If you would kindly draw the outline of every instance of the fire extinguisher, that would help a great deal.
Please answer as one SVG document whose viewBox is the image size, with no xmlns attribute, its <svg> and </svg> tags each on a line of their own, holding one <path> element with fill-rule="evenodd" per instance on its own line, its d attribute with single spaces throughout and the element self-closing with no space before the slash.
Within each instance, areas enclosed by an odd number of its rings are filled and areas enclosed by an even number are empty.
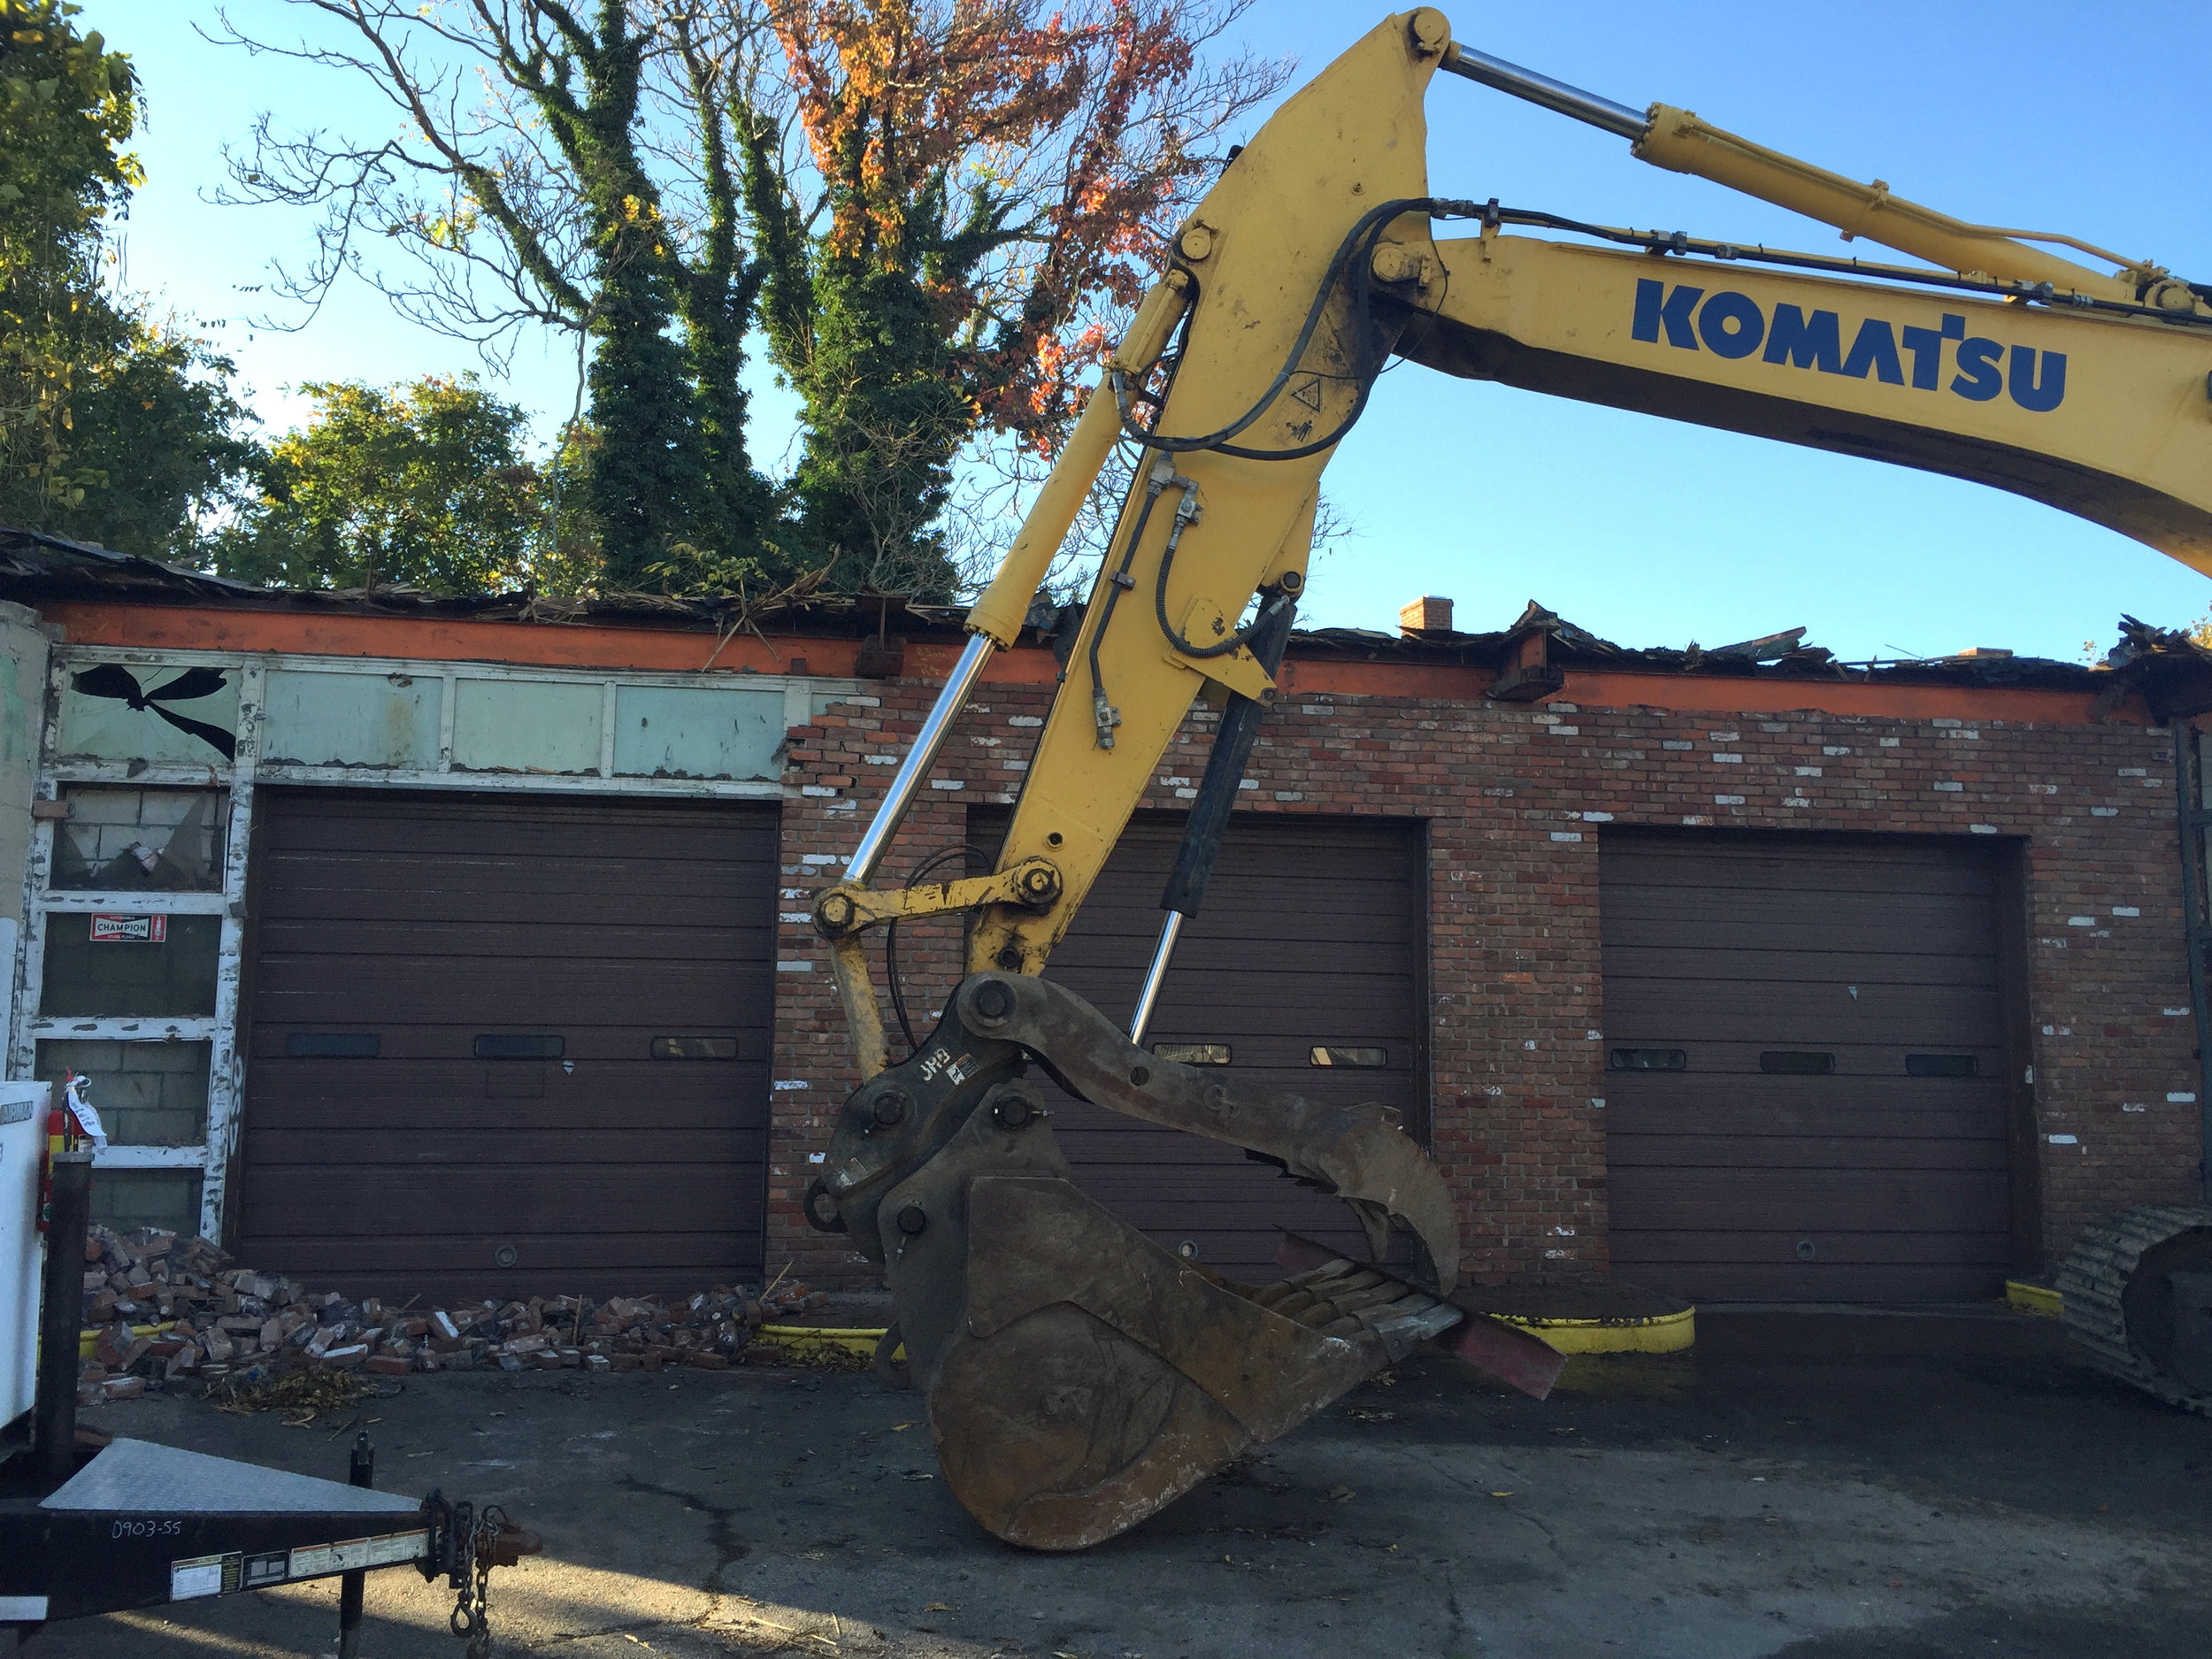
<svg viewBox="0 0 2212 1659">
<path fill-rule="evenodd" d="M 37 1231 L 42 1234 L 48 1231 L 51 1203 L 51 1159 L 58 1154 L 74 1151 L 88 1142 L 97 1150 L 108 1143 L 99 1119 L 87 1098 L 90 1080 L 72 1071 L 66 1071 L 56 1103 L 50 1107 L 46 1118 L 46 1141 L 41 1161 Z"/>
</svg>

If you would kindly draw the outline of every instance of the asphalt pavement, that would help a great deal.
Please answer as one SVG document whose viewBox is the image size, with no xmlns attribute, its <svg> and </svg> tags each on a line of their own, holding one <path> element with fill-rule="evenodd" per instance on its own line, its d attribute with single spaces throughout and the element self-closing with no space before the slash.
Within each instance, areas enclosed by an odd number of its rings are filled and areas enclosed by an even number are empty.
<svg viewBox="0 0 2212 1659">
<path fill-rule="evenodd" d="M 1409 1361 L 1120 1539 L 1078 1556 L 1030 1555 L 995 1541 L 964 1517 L 939 1479 L 919 1401 L 862 1376 L 759 1370 L 650 1375 L 466 1374 L 408 1379 L 403 1392 L 296 1428 L 173 1394 L 88 1410 L 86 1426 L 342 1479 L 357 1414 L 375 1440 L 380 1487 L 498 1502 L 547 1539 L 545 1555 L 492 1575 L 495 1650 L 596 1659 L 763 1655 L 901 1659 L 1360 1659 L 1417 1655 L 1454 1659 L 2204 1659 L 2212 1641 L 2212 1422 L 2182 1415 L 2075 1365 L 2047 1330 L 1778 1319 L 1712 1322 L 1698 1351 L 1675 1357 L 1577 1360 L 1550 1402 L 1526 1401 L 1440 1357 Z M 48 1627 L 28 1650 L 50 1659 L 326 1656 L 335 1648 L 335 1580 Z M 453 1654 L 449 1596 L 403 1568 L 369 1576 L 364 1659 Z"/>
</svg>

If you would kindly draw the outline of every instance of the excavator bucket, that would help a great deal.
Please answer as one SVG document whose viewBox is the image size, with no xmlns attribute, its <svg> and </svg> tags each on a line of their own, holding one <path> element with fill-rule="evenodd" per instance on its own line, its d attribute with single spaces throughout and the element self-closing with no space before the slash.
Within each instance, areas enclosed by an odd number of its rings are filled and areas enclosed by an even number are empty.
<svg viewBox="0 0 2212 1659">
<path fill-rule="evenodd" d="M 1133 1526 L 1255 1444 L 1274 1440 L 1420 1344 L 1456 1333 L 1462 1354 L 1540 1397 L 1556 1374 L 1560 1357 L 1537 1339 L 1471 1312 L 1448 1297 L 1457 1248 L 1440 1174 L 1379 1109 L 1330 1110 L 1294 1097 L 1240 1094 L 1138 1048 L 1071 993 L 1036 979 L 983 973 L 963 984 L 940 1030 L 909 1061 L 874 1078 L 847 1102 L 825 1178 L 808 1195 L 817 1225 L 844 1227 L 885 1265 L 912 1385 L 925 1393 L 933 1435 L 950 1490 L 997 1537 L 1039 1550 L 1082 1549 Z M 1200 1132 L 1262 1150 L 1299 1172 L 1331 1171 L 1347 1199 L 1416 1225 L 1436 1269 L 1434 1289 L 1295 1239 L 1285 1241 L 1291 1276 L 1269 1286 L 1242 1286 L 1164 1249 L 1078 1190 L 1034 1088 L 1018 1075 L 1030 1058 L 1099 1103 L 1127 1111 L 1133 1090 L 1152 1122 L 1176 1122 L 1194 1109 Z"/>
</svg>

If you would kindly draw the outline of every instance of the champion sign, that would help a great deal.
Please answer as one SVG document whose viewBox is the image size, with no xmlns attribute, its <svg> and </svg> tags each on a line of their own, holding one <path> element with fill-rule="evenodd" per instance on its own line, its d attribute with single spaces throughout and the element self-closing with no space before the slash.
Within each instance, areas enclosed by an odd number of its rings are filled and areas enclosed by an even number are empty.
<svg viewBox="0 0 2212 1659">
<path fill-rule="evenodd" d="M 165 942 L 166 917 L 162 915 L 135 915 L 93 914 L 90 918 L 90 942 Z"/>
<path fill-rule="evenodd" d="M 1758 354 L 1763 361 L 1862 380 L 1871 374 L 1885 385 L 1907 385 L 1906 357 L 1912 388 L 1933 392 L 1940 388 L 1947 345 L 1956 342 L 1947 390 L 1972 402 L 1990 402 L 2007 393 L 2020 408 L 2040 414 L 2058 409 L 2065 395 L 2066 354 L 2025 347 L 1968 334 L 1964 315 L 1943 313 L 1939 328 L 1893 326 L 1876 317 L 1862 320 L 1846 349 L 1839 312 L 1778 303 L 1770 318 L 1746 294 L 1638 280 L 1632 326 L 1633 339 L 1740 360 Z"/>
</svg>

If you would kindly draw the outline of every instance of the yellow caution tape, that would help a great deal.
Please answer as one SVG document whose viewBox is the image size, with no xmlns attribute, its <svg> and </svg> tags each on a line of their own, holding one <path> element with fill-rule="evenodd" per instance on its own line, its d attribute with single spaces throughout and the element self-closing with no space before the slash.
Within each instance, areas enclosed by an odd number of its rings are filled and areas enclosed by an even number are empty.
<svg viewBox="0 0 2212 1659">
<path fill-rule="evenodd" d="M 2064 1316 L 2063 1296 L 2055 1289 L 2021 1281 L 2008 1279 L 2005 1287 L 2005 1300 L 2009 1306 L 2023 1312 L 2044 1317 L 2059 1317 Z"/>
<path fill-rule="evenodd" d="M 1567 1354 L 1640 1353 L 1661 1354 L 1688 1350 L 1694 1343 L 1694 1307 L 1655 1316 L 1613 1318 L 1546 1318 L 1499 1315 L 1508 1323 L 1539 1335 L 1558 1351 Z M 870 1357 L 885 1332 L 882 1328 L 840 1328 L 763 1325 L 757 1334 L 789 1348 L 834 1347 Z"/>
<path fill-rule="evenodd" d="M 837 1348 L 871 1359 L 886 1331 L 882 1328 L 843 1328 L 764 1325 L 758 1328 L 757 1336 L 795 1351 L 809 1348 Z"/>
<path fill-rule="evenodd" d="M 1502 1315 L 1494 1316 L 1509 1324 L 1537 1335 L 1560 1353 L 1570 1355 L 1617 1354 L 1625 1353 L 1665 1354 L 1687 1350 L 1694 1345 L 1694 1307 L 1655 1316 L 1607 1318 L 1548 1318 Z"/>
<path fill-rule="evenodd" d="M 94 1355 L 98 1340 L 104 1333 L 104 1327 L 95 1327 L 81 1330 L 78 1356 L 81 1359 L 91 1358 Z M 175 1322 L 170 1321 L 154 1325 L 130 1326 L 134 1337 L 153 1336 L 173 1329 Z"/>
</svg>

